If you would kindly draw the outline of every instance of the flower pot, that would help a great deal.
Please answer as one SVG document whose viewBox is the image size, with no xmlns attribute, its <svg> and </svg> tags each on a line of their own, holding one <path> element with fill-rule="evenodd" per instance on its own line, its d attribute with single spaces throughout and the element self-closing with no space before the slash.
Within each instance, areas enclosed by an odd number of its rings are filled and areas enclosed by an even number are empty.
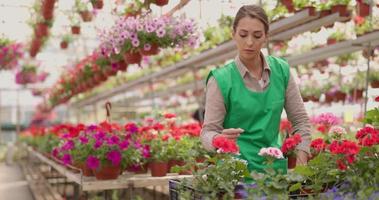
<svg viewBox="0 0 379 200">
<path fill-rule="evenodd" d="M 370 5 L 366 3 L 362 2 L 359 2 L 357 1 L 356 9 L 359 16 L 364 17 L 366 17 L 370 15 Z"/>
<path fill-rule="evenodd" d="M 155 2 L 154 3 L 158 6 L 162 6 L 167 5 L 169 0 L 155 0 Z"/>
<path fill-rule="evenodd" d="M 311 16 L 315 16 L 316 14 L 316 8 L 312 6 L 307 6 L 303 8 L 299 11 L 306 10 L 308 10 L 308 14 Z"/>
<path fill-rule="evenodd" d="M 326 93 L 325 96 L 325 102 L 327 103 L 331 103 L 333 101 L 334 97 L 332 94 Z"/>
<path fill-rule="evenodd" d="M 124 59 L 124 61 L 128 64 L 138 64 L 140 63 L 142 59 L 142 54 L 141 56 L 140 52 L 128 52 L 123 55 Z"/>
<path fill-rule="evenodd" d="M 31 47 L 30 50 L 30 55 L 31 57 L 35 57 L 39 50 L 40 50 L 41 44 L 41 40 L 38 38 L 34 38 L 32 41 Z"/>
<path fill-rule="evenodd" d="M 344 102 L 346 98 L 347 94 L 343 92 L 339 91 L 337 91 L 335 95 L 337 101 L 341 101 Z"/>
<path fill-rule="evenodd" d="M 46 24 L 42 23 L 38 23 L 35 29 L 35 35 L 38 37 L 44 37 L 48 35 L 48 26 Z"/>
<path fill-rule="evenodd" d="M 296 167 L 296 157 L 294 156 L 289 156 L 288 159 L 288 169 L 292 169 Z"/>
<path fill-rule="evenodd" d="M 328 38 L 327 40 L 327 44 L 330 45 L 334 44 L 338 41 L 334 38 Z"/>
<path fill-rule="evenodd" d="M 311 101 L 315 102 L 319 102 L 319 97 L 317 97 L 313 95 L 314 96 L 311 96 L 309 97 Z"/>
<path fill-rule="evenodd" d="M 74 34 L 79 35 L 80 33 L 80 26 L 71 26 L 71 30 L 72 34 Z"/>
<path fill-rule="evenodd" d="M 150 50 L 144 50 L 144 48 L 140 49 L 140 53 L 145 56 L 149 56 L 158 54 L 160 50 L 159 51 L 159 46 L 156 44 L 152 44 Z"/>
<path fill-rule="evenodd" d="M 82 162 L 80 163 L 75 163 L 74 166 L 82 170 L 83 177 L 84 176 L 88 176 L 86 177 L 93 176 L 94 176 L 93 171 L 89 168 L 87 167 L 86 163 Z"/>
<path fill-rule="evenodd" d="M 45 20 L 52 20 L 53 16 L 53 9 L 43 9 L 42 11 L 42 15 Z"/>
<path fill-rule="evenodd" d="M 303 102 L 308 102 L 309 100 L 309 98 L 307 97 L 303 97 Z"/>
<path fill-rule="evenodd" d="M 333 5 L 331 9 L 332 13 L 339 13 L 340 16 L 344 16 L 345 17 L 349 16 L 349 13 L 347 9 L 347 5 L 339 4 L 337 5 Z"/>
<path fill-rule="evenodd" d="M 362 99 L 363 97 L 363 90 L 361 89 L 353 89 L 355 90 L 351 90 L 350 93 L 350 94 L 353 98 L 354 99 L 359 100 L 357 99 Z"/>
<path fill-rule="evenodd" d="M 54 8 L 55 0 L 44 0 L 43 3 L 43 9 L 50 10 L 52 10 Z"/>
<path fill-rule="evenodd" d="M 127 170 L 127 171 L 136 173 L 137 174 L 146 174 L 148 170 L 148 163 L 146 163 L 142 165 L 133 165 L 128 167 Z"/>
<path fill-rule="evenodd" d="M 281 2 L 287 9 L 289 13 L 290 11 L 290 13 L 295 11 L 294 6 L 292 0 L 281 0 Z"/>
<path fill-rule="evenodd" d="M 330 10 L 323 10 L 321 11 L 320 12 L 320 18 L 322 18 L 331 14 L 333 12 Z"/>
<path fill-rule="evenodd" d="M 61 41 L 60 45 L 61 49 L 67 49 L 68 47 L 68 43 L 65 41 Z"/>
<path fill-rule="evenodd" d="M 135 17 L 141 14 L 141 11 L 136 11 L 138 12 L 129 13 L 125 13 L 125 16 L 126 18 L 131 17 Z"/>
<path fill-rule="evenodd" d="M 370 82 L 371 87 L 374 88 L 379 88 L 379 80 L 374 80 Z"/>
<path fill-rule="evenodd" d="M 207 160 L 206 159 L 205 157 L 198 157 L 197 159 L 196 157 L 196 162 L 199 163 L 203 163 Z"/>
<path fill-rule="evenodd" d="M 179 173 L 179 175 L 191 175 L 192 174 L 191 170 L 181 170 Z M 177 161 L 176 165 L 177 163 L 177 166 L 183 167 L 182 166 L 186 165 L 185 161 Z"/>
<path fill-rule="evenodd" d="M 119 60 L 121 61 L 117 62 L 118 68 L 118 70 L 125 71 L 126 71 L 128 66 L 125 62 L 124 60 Z"/>
<path fill-rule="evenodd" d="M 95 175 L 96 179 L 101 180 L 106 180 L 117 179 L 117 178 L 120 174 L 121 173 L 121 169 L 120 165 L 116 166 L 114 166 L 110 164 L 104 166 L 102 166 L 95 170 L 93 170 L 93 171 Z"/>
<path fill-rule="evenodd" d="M 84 11 L 80 11 L 79 13 L 81 17 L 84 22 L 88 22 L 92 21 L 92 13 L 90 11 L 86 10 Z"/>
<path fill-rule="evenodd" d="M 104 0 L 96 0 L 95 2 L 91 2 L 93 7 L 93 8 L 98 9 L 102 9 L 104 4 L 103 1 Z"/>
<path fill-rule="evenodd" d="M 166 162 L 152 161 L 154 162 L 151 162 L 149 166 L 151 171 L 151 175 L 154 177 L 159 177 L 166 176 L 167 173 L 168 163 Z"/>
</svg>

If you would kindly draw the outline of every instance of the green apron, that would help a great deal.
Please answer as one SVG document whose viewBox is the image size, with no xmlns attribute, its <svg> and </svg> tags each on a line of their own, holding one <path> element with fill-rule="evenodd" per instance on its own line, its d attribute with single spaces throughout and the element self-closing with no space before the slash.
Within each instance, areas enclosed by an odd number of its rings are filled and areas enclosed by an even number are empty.
<svg viewBox="0 0 379 200">
<path fill-rule="evenodd" d="M 248 164 L 249 171 L 264 172 L 266 165 L 264 164 L 265 158 L 257 155 L 261 148 L 268 147 L 275 147 L 280 148 L 281 144 L 279 136 L 279 129 L 281 114 L 283 110 L 285 99 L 285 94 L 290 74 L 288 64 L 285 60 L 275 57 L 269 56 L 265 58 L 271 69 L 270 80 L 269 86 L 263 92 L 254 92 L 248 89 L 245 85 L 238 69 L 234 61 L 220 68 L 211 71 L 207 79 L 213 75 L 218 85 L 223 96 L 226 110 L 223 126 L 225 129 L 232 128 L 242 128 L 244 131 L 237 140 L 240 150 L 240 158 L 246 160 Z M 273 165 L 274 169 L 283 173 L 287 173 L 287 159 L 281 159 L 275 161 Z M 246 182 L 251 182 L 253 179 L 247 179 Z"/>
</svg>

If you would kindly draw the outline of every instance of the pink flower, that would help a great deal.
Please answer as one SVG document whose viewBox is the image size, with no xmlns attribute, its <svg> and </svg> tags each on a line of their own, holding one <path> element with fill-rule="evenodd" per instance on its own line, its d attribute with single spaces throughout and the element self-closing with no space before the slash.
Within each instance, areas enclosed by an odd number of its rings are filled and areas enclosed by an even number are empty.
<svg viewBox="0 0 379 200">
<path fill-rule="evenodd" d="M 119 137 L 114 135 L 112 136 L 109 138 L 108 137 L 107 144 L 110 145 L 117 145 L 120 141 Z"/>
<path fill-rule="evenodd" d="M 63 164 L 66 165 L 70 165 L 72 163 L 72 159 L 70 154 L 64 154 L 61 160 L 62 160 Z"/>
<path fill-rule="evenodd" d="M 346 135 L 347 133 L 345 129 L 343 127 L 339 126 L 334 126 L 330 128 L 329 133 L 329 134 L 334 135 L 343 136 L 341 135 Z"/>
<path fill-rule="evenodd" d="M 79 139 L 82 145 L 83 144 L 87 144 L 89 140 L 87 137 L 85 137 L 81 136 L 80 138 L 79 136 Z"/>
<path fill-rule="evenodd" d="M 145 51 L 149 51 L 151 48 L 151 44 L 147 44 L 149 43 L 145 44 L 144 45 L 144 49 Z"/>
<path fill-rule="evenodd" d="M 156 31 L 157 36 L 160 38 L 164 37 L 164 36 L 166 33 L 167 32 L 163 29 L 160 29 Z"/>
<path fill-rule="evenodd" d="M 52 156 L 56 158 L 58 157 L 59 152 L 58 148 L 54 147 L 56 148 L 53 148 L 52 152 Z"/>
<path fill-rule="evenodd" d="M 67 140 L 65 144 L 64 142 L 64 145 L 60 148 L 64 151 L 68 151 L 73 149 L 74 147 L 74 142 L 72 140 L 68 140 L 68 142 Z"/>
<path fill-rule="evenodd" d="M 258 155 L 266 157 L 270 157 L 278 159 L 282 159 L 284 158 L 282 153 L 280 149 L 273 147 L 269 147 L 267 148 L 261 148 L 259 153 L 258 154 Z"/>
<path fill-rule="evenodd" d="M 140 45 L 140 41 L 138 39 L 134 39 L 132 40 L 132 44 L 134 47 L 138 47 Z"/>
<path fill-rule="evenodd" d="M 101 140 L 97 140 L 93 146 L 94 149 L 98 149 L 99 148 L 103 145 L 103 141 Z"/>
<path fill-rule="evenodd" d="M 120 164 L 122 157 L 121 153 L 117 150 L 114 150 L 112 151 L 108 153 L 107 152 L 106 158 L 110 161 L 111 161 L 113 166 L 118 166 Z"/>
<path fill-rule="evenodd" d="M 123 141 L 119 144 L 120 149 L 123 150 L 128 148 L 129 146 L 129 141 L 125 140 Z"/>
<path fill-rule="evenodd" d="M 93 170 L 98 168 L 100 164 L 100 162 L 98 158 L 94 156 L 91 155 L 87 158 L 86 163 L 88 168 L 93 169 Z"/>
</svg>

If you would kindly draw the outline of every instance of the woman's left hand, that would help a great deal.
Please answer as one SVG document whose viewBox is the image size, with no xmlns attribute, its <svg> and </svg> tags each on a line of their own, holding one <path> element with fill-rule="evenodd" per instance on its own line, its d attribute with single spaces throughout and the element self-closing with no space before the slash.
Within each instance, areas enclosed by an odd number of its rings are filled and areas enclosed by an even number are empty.
<svg viewBox="0 0 379 200">
<path fill-rule="evenodd" d="M 297 153 L 297 156 L 296 165 L 306 165 L 307 163 L 308 157 L 308 153 L 304 152 L 306 151 L 299 150 Z"/>
</svg>

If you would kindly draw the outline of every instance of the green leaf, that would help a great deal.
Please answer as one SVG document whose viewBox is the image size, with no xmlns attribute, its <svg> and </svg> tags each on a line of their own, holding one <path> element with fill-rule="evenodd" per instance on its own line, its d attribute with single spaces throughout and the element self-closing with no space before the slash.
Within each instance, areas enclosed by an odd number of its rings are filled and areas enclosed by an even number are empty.
<svg viewBox="0 0 379 200">
<path fill-rule="evenodd" d="M 307 166 L 295 166 L 297 167 L 293 170 L 297 173 L 304 176 L 308 176 L 309 177 L 314 175 L 314 172 Z"/>
<path fill-rule="evenodd" d="M 297 183 L 293 185 L 289 188 L 289 192 L 293 192 L 299 190 L 301 187 L 301 183 Z"/>
</svg>

